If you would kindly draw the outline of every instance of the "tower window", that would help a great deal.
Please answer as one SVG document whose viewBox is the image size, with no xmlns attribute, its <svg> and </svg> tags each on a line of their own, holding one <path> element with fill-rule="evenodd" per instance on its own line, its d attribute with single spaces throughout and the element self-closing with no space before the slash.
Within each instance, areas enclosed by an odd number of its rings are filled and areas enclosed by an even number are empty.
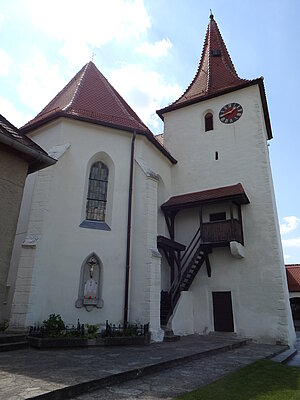
<svg viewBox="0 0 300 400">
<path fill-rule="evenodd" d="M 213 114 L 209 112 L 207 113 L 206 114 L 204 118 L 205 120 L 205 131 L 208 131 L 213 130 Z"/>
<path fill-rule="evenodd" d="M 221 51 L 219 50 L 212 50 L 212 56 L 215 57 L 220 57 L 221 55 Z"/>
</svg>

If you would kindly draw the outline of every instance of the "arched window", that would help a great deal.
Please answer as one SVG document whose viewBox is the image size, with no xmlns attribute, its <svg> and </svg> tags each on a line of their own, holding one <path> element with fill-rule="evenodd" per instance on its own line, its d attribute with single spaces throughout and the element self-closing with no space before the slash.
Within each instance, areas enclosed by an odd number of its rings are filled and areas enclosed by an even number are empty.
<svg viewBox="0 0 300 400">
<path fill-rule="evenodd" d="M 206 113 L 204 118 L 205 120 L 205 131 L 208 131 L 213 130 L 213 114 L 209 112 L 207 113 Z"/>
<path fill-rule="evenodd" d="M 86 220 L 97 221 L 105 222 L 105 218 L 107 198 L 108 180 L 108 176 L 109 172 L 108 168 L 103 162 L 99 161 L 92 164 L 90 171 L 86 207 Z"/>
</svg>

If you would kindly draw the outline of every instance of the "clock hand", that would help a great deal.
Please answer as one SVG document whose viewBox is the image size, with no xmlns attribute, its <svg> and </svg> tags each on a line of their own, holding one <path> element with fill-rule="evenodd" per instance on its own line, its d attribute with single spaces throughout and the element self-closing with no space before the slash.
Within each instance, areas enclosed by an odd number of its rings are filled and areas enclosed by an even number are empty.
<svg viewBox="0 0 300 400">
<path fill-rule="evenodd" d="M 223 117 L 227 115 L 230 114 L 234 111 L 237 109 L 236 108 L 233 108 L 229 111 L 228 111 L 221 116 Z"/>
</svg>

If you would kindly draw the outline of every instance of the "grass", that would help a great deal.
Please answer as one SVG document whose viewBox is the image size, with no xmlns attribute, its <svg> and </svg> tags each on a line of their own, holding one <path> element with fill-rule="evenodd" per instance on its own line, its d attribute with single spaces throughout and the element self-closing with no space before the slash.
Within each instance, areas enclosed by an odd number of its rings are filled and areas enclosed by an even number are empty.
<svg viewBox="0 0 300 400">
<path fill-rule="evenodd" d="M 230 374 L 223 378 L 204 387 L 186 394 L 177 398 L 179 400 L 300 400 L 300 368 L 294 367 L 284 366 L 278 363 L 267 360 L 261 360 Z"/>
</svg>

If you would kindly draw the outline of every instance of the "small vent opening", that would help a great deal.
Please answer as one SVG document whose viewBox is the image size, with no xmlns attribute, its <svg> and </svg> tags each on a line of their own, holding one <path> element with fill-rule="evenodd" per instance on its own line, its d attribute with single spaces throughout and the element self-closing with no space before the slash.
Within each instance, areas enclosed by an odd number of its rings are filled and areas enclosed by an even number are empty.
<svg viewBox="0 0 300 400">
<path fill-rule="evenodd" d="M 221 51 L 219 50 L 212 50 L 212 56 L 215 57 L 220 57 L 221 55 Z"/>
</svg>

